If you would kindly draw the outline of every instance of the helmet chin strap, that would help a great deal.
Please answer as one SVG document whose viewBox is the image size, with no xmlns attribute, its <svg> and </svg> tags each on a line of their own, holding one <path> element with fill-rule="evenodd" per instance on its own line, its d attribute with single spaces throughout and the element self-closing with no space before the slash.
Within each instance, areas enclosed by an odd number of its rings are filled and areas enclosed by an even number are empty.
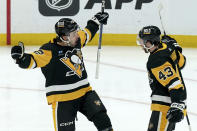
<svg viewBox="0 0 197 131">
<path fill-rule="evenodd" d="M 61 36 L 60 39 L 60 40 L 65 43 L 66 43 L 67 46 L 71 46 L 70 43 L 70 38 L 68 36 L 68 40 L 64 40 Z"/>
<path fill-rule="evenodd" d="M 146 53 L 150 52 L 150 48 L 151 50 L 154 46 L 154 44 L 150 47 L 146 47 L 146 45 L 143 45 L 144 49 L 145 49 Z"/>
</svg>

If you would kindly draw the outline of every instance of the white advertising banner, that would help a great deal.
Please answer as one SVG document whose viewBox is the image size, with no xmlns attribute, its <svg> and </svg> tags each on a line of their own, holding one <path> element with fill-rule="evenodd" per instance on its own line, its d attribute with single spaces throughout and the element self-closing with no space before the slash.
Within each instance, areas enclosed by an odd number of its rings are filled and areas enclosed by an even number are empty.
<svg viewBox="0 0 197 131">
<path fill-rule="evenodd" d="M 197 10 L 196 6 L 197 2 L 196 0 L 132 0 L 105 0 L 106 10 L 110 15 L 108 23 L 104 29 L 104 33 L 121 34 L 137 34 L 140 28 L 145 25 L 155 25 L 161 28 L 161 24 L 159 14 L 160 4 L 162 4 L 163 8 L 161 11 L 162 20 L 166 31 L 171 34 L 192 35 L 197 35 L 197 18 L 194 14 Z M 93 15 L 101 10 L 101 0 L 11 0 L 11 33 L 54 33 L 54 25 L 57 20 L 63 17 L 68 17 L 74 19 L 83 28 L 86 24 L 87 20 L 91 18 Z M 0 33 L 6 33 L 6 4 L 5 0 L 1 0 L 0 5 Z"/>
</svg>

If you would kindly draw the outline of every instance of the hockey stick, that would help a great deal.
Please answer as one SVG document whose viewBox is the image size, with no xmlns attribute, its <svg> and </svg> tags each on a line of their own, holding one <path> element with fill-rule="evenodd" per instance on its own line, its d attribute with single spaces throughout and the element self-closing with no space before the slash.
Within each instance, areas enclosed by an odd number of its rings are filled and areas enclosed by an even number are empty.
<svg viewBox="0 0 197 131">
<path fill-rule="evenodd" d="M 95 78 L 98 79 L 99 75 L 99 71 L 100 59 L 101 45 L 102 39 L 103 25 L 101 22 L 100 27 L 99 40 L 97 54 L 96 68 L 96 73 Z M 104 12 L 105 4 L 105 0 L 102 0 L 101 10 L 102 14 Z"/>
<path fill-rule="evenodd" d="M 164 32 L 164 35 L 166 35 L 166 33 L 164 27 L 163 20 L 162 22 L 161 12 L 163 8 L 163 6 L 160 2 L 159 7 L 159 15 L 162 28 Z"/>
<path fill-rule="evenodd" d="M 189 131 L 192 131 L 191 125 L 189 119 L 188 114 L 186 114 L 187 124 L 188 122 Z"/>
<path fill-rule="evenodd" d="M 183 80 L 182 74 L 180 68 L 178 64 L 178 63 L 177 61 L 177 65 L 180 77 L 181 77 L 181 81 L 182 81 L 184 87 L 186 88 L 185 84 Z M 192 131 L 191 125 L 189 119 L 187 111 L 186 113 L 186 118 L 189 130 L 190 131 Z M 176 49 L 176 54 L 178 54 L 178 51 Z"/>
<path fill-rule="evenodd" d="M 166 34 L 164 27 L 163 20 L 162 22 L 161 12 L 163 8 L 163 6 L 160 2 L 159 9 L 159 13 L 161 25 L 164 32 L 164 37 Z M 177 65 L 180 76 L 184 87 L 186 87 L 184 82 L 183 79 L 182 74 L 180 68 L 178 64 L 178 63 L 177 61 Z M 187 112 L 186 113 L 186 118 L 189 130 L 190 131 L 192 131 L 191 126 Z M 178 52 L 176 49 L 176 53 L 178 56 Z"/>
</svg>

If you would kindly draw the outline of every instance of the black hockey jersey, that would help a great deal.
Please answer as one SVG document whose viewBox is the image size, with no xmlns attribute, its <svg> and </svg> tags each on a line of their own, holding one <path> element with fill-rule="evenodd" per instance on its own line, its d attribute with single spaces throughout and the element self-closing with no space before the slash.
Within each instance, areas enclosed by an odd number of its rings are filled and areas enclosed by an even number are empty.
<svg viewBox="0 0 197 131">
<path fill-rule="evenodd" d="M 169 109 L 170 104 L 173 102 L 185 101 L 186 99 L 186 90 L 184 86 L 183 81 L 179 72 L 184 66 L 186 61 L 185 57 L 170 44 L 168 45 L 163 43 L 161 48 L 150 54 L 147 64 L 147 67 L 149 79 L 149 83 L 152 90 L 151 99 L 152 99 L 151 110 L 165 112 Z M 173 92 L 175 91 L 176 93 Z"/>
<path fill-rule="evenodd" d="M 49 105 L 50 104 L 57 101 L 67 101 L 76 99 L 82 96 L 87 92 L 91 90 L 92 90 L 87 78 L 87 73 L 84 65 L 82 51 L 81 53 L 81 48 L 85 46 L 94 36 L 98 29 L 98 25 L 97 25 L 92 22 L 88 22 L 88 24 L 84 30 L 79 30 L 78 33 L 79 37 L 77 45 L 75 48 L 68 46 L 61 46 L 57 44 L 57 39 L 55 38 L 51 41 L 48 43 L 41 46 L 39 50 L 35 51 L 32 53 L 27 54 L 27 53 L 24 54 L 24 58 L 19 62 L 19 66 L 22 68 L 31 69 L 39 67 L 41 67 L 41 70 L 44 75 L 46 79 L 46 94 Z"/>
</svg>

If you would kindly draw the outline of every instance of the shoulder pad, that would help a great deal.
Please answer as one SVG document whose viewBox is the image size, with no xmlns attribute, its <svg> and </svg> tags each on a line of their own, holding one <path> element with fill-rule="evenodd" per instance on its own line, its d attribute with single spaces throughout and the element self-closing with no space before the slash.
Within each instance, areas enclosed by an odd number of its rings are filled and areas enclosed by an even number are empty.
<svg viewBox="0 0 197 131">
<path fill-rule="evenodd" d="M 53 43 L 49 43 L 51 42 L 47 43 L 41 46 L 40 49 L 48 50 L 52 50 L 52 47 Z"/>
<path fill-rule="evenodd" d="M 147 67 L 150 68 L 154 68 L 162 65 L 167 61 L 167 57 L 164 53 L 160 52 L 162 53 L 158 53 L 150 56 L 149 57 L 147 64 Z"/>
</svg>

